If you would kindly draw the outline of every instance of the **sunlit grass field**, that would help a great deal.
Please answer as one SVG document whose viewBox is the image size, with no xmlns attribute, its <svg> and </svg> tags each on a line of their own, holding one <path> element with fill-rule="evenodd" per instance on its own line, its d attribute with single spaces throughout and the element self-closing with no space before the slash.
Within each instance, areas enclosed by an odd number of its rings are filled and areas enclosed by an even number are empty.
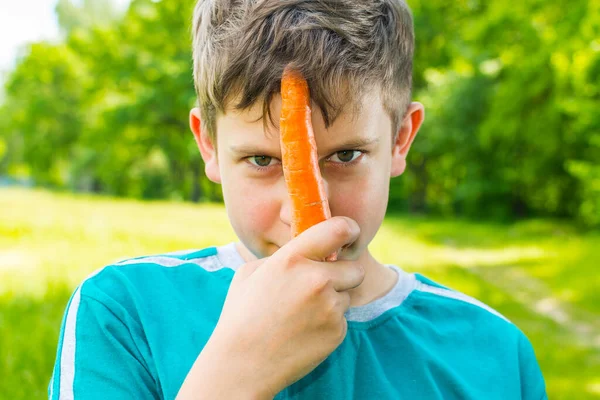
<svg viewBox="0 0 600 400">
<path fill-rule="evenodd" d="M 388 217 L 371 247 L 375 256 L 383 262 L 396 264 L 409 271 L 417 271 L 445 285 L 462 291 L 483 301 L 499 311 L 521 328 L 532 341 L 546 379 L 550 399 L 600 399 L 600 233 L 579 233 L 574 227 L 564 223 L 540 220 L 507 225 L 403 216 Z M 157 202 L 142 202 L 99 197 L 59 194 L 38 190 L 0 189 L 0 399 L 44 398 L 56 353 L 56 345 L 63 311 L 75 286 L 96 269 L 114 261 L 128 257 L 223 244 L 236 239 L 223 206 Z"/>
</svg>

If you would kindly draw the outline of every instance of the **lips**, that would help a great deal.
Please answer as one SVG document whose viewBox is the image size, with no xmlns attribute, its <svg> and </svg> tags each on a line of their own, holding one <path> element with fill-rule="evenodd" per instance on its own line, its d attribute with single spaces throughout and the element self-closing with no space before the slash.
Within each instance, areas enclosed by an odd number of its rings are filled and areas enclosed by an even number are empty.
<svg viewBox="0 0 600 400">
<path fill-rule="evenodd" d="M 283 245 L 279 245 L 274 242 L 268 241 L 267 243 L 267 247 L 269 256 L 270 256 L 281 248 L 285 243 Z M 337 253 L 339 258 L 341 254 L 347 254 L 352 252 L 354 248 L 355 242 L 348 244 L 343 247 L 339 249 Z M 271 248 L 275 248 L 274 249 L 271 253 Z"/>
</svg>

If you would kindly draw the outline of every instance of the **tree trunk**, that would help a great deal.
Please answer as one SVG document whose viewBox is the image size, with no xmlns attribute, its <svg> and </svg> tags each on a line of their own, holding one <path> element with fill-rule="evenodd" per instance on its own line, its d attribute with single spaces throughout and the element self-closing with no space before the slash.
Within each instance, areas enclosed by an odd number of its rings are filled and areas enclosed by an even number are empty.
<svg viewBox="0 0 600 400">
<path fill-rule="evenodd" d="M 415 174 L 416 180 L 416 188 L 415 192 L 410 195 L 409 202 L 409 208 L 410 212 L 414 213 L 423 212 L 427 210 L 426 198 L 428 182 L 428 179 L 426 167 L 427 158 L 423 155 L 422 162 L 417 165 L 413 164 L 413 170 Z"/>
<path fill-rule="evenodd" d="M 191 202 L 197 203 L 204 198 L 204 194 L 202 190 L 201 181 L 203 177 L 201 173 L 202 167 L 202 163 L 199 158 L 194 158 L 191 163 L 192 177 L 192 185 Z"/>
</svg>

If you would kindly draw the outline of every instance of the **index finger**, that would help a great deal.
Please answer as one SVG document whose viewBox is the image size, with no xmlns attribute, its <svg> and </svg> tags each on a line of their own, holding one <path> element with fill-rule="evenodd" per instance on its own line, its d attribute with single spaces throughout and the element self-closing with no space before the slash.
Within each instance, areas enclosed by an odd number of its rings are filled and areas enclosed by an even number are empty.
<svg viewBox="0 0 600 400">
<path fill-rule="evenodd" d="M 360 229 L 357 223 L 352 219 L 345 217 L 336 216 L 319 223 L 309 228 L 283 246 L 280 250 L 288 254 L 296 254 L 315 261 L 322 261 L 341 248 L 354 242 L 358 237 L 360 233 Z"/>
</svg>

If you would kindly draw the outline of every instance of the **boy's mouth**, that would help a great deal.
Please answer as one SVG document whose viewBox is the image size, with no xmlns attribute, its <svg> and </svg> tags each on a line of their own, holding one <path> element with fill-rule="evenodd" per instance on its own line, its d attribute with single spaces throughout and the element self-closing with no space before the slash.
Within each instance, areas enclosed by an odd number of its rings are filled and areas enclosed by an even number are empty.
<svg viewBox="0 0 600 400">
<path fill-rule="evenodd" d="M 279 245 L 273 242 L 268 242 L 267 245 L 267 249 L 268 256 L 272 256 L 275 252 L 279 250 L 282 246 Z M 337 251 L 338 257 L 342 254 L 344 254 L 351 253 L 353 249 L 354 243 L 353 243 L 346 245 Z"/>
</svg>

